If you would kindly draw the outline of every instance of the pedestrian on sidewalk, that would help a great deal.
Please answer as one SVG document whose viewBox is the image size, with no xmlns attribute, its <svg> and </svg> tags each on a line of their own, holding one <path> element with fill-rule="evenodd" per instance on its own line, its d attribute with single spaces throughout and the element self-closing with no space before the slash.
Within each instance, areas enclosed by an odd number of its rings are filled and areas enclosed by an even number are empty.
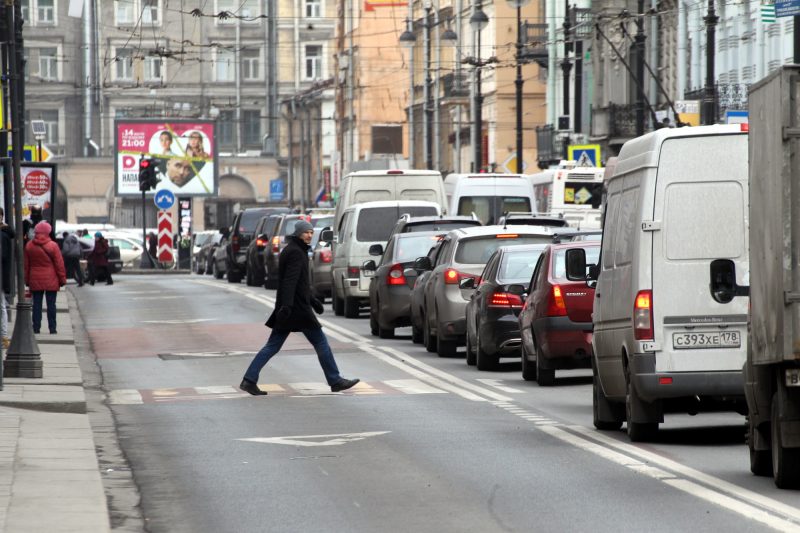
<svg viewBox="0 0 800 533">
<path fill-rule="evenodd" d="M 239 388 L 253 395 L 267 395 L 257 385 L 260 371 L 280 349 L 291 332 L 302 332 L 314 348 L 328 384 L 334 393 L 349 389 L 359 382 L 359 379 L 348 379 L 341 377 L 331 349 L 324 333 L 314 313 L 323 314 L 323 305 L 319 300 L 312 297 L 309 280 L 308 263 L 308 253 L 313 235 L 313 226 L 305 221 L 299 221 L 295 226 L 293 234 L 287 236 L 288 243 L 279 256 L 279 266 L 278 270 L 279 282 L 275 307 L 266 324 L 272 331 L 267 342 L 256 355 L 246 372 Z"/>
<path fill-rule="evenodd" d="M 7 296 L 11 294 L 11 278 L 13 250 L 13 243 L 17 233 L 8 225 L 4 222 L 4 211 L 0 206 L 0 270 L 2 270 L 2 275 L 0 281 L 2 285 L 2 291 L 0 291 L 0 335 L 4 349 L 8 348 L 10 344 L 10 336 L 8 330 Z"/>
<path fill-rule="evenodd" d="M 88 256 L 89 268 L 89 283 L 93 286 L 98 278 L 100 273 L 103 273 L 107 285 L 113 285 L 113 281 L 108 259 L 109 247 L 108 242 L 99 231 L 95 233 L 95 240 L 94 247 Z"/>
<path fill-rule="evenodd" d="M 62 253 L 66 269 L 67 278 L 74 277 L 79 287 L 83 287 L 83 277 L 80 264 L 81 250 L 80 244 L 77 236 L 64 231 L 63 238 Z"/>
<path fill-rule="evenodd" d="M 25 248 L 24 276 L 26 285 L 30 288 L 33 298 L 33 306 L 32 317 L 34 333 L 39 333 L 42 319 L 42 300 L 46 297 L 48 326 L 51 334 L 56 334 L 56 296 L 61 287 L 66 284 L 66 276 L 64 263 L 58 245 L 49 237 L 53 227 L 47 222 L 42 220 L 34 228 L 34 238 L 28 242 Z"/>
</svg>

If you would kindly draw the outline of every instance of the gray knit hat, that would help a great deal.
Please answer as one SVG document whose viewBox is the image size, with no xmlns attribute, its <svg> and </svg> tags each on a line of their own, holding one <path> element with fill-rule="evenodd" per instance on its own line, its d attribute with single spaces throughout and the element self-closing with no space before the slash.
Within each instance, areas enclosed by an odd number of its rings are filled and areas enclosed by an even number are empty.
<svg viewBox="0 0 800 533">
<path fill-rule="evenodd" d="M 300 237 L 304 233 L 308 231 L 313 230 L 313 226 L 308 222 L 304 220 L 300 220 L 295 223 L 294 229 L 293 236 Z"/>
</svg>

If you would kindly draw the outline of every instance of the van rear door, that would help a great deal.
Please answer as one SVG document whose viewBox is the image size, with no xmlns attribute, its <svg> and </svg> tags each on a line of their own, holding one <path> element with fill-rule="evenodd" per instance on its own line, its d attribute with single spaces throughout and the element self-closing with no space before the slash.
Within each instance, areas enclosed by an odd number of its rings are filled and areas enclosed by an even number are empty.
<svg viewBox="0 0 800 533">
<path fill-rule="evenodd" d="M 747 298 L 736 297 L 722 305 L 713 299 L 710 290 L 710 263 L 716 259 L 729 259 L 735 263 L 738 284 L 743 284 L 748 270 L 748 248 L 746 223 L 748 186 L 747 137 L 743 133 L 665 139 L 662 145 L 657 175 L 653 222 L 649 229 L 653 229 L 652 297 L 654 336 L 656 347 L 656 372 L 741 371 L 746 355 L 746 336 Z"/>
</svg>

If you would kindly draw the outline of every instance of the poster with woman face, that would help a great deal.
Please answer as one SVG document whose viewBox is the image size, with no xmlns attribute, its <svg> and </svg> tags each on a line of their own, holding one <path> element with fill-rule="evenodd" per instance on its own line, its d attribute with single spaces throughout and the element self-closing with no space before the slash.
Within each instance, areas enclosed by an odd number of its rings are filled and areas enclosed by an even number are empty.
<svg viewBox="0 0 800 533">
<path fill-rule="evenodd" d="M 215 123 L 210 121 L 176 121 L 164 122 L 144 120 L 132 120 L 116 122 L 117 139 L 116 190 L 119 196 L 140 194 L 138 179 L 140 158 L 147 155 L 154 161 L 159 182 L 155 190 L 167 189 L 181 196 L 215 196 L 218 190 L 216 156 L 216 144 L 214 139 Z"/>
</svg>

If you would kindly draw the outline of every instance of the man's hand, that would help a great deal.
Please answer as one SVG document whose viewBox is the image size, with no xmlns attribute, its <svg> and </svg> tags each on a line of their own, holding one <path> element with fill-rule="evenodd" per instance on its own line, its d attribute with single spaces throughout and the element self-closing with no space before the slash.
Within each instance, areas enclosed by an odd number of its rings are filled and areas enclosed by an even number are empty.
<svg viewBox="0 0 800 533">
<path fill-rule="evenodd" d="M 280 320 L 285 320 L 289 318 L 291 316 L 292 310 L 290 307 L 286 306 L 282 306 L 278 311 L 277 316 Z"/>
<path fill-rule="evenodd" d="M 311 305 L 314 310 L 318 315 L 322 315 L 324 311 L 324 307 L 322 302 L 318 299 L 316 298 L 312 298 L 311 301 Z"/>
</svg>

